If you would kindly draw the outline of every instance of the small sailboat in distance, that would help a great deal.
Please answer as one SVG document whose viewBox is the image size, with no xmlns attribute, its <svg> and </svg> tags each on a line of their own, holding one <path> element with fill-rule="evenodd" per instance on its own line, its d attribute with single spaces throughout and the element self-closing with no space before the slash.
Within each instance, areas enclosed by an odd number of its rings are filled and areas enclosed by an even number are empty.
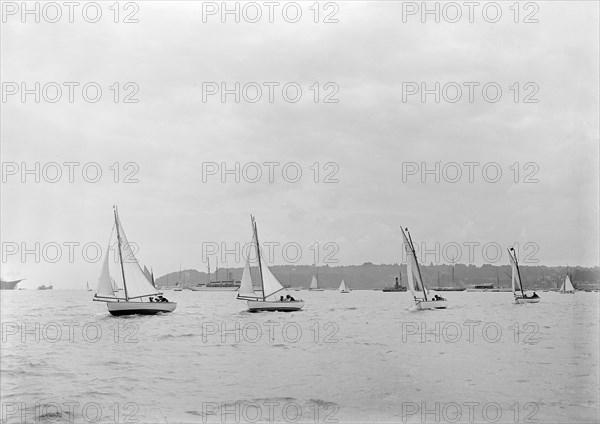
<svg viewBox="0 0 600 424">
<path fill-rule="evenodd" d="M 261 253 L 258 237 L 255 219 L 251 215 L 251 222 L 253 234 L 251 243 L 255 249 L 260 281 L 262 292 L 256 292 L 253 286 L 253 282 L 250 265 L 250 254 L 248 254 L 243 272 L 237 299 L 247 301 L 248 308 L 249 312 L 270 311 L 275 311 L 288 312 L 301 310 L 304 305 L 304 301 L 300 300 L 281 300 L 281 298 L 287 299 L 286 290 L 272 273 L 266 263 Z"/>
<path fill-rule="evenodd" d="M 575 293 L 575 289 L 571 281 L 569 274 L 567 273 L 565 280 L 562 285 L 560 289 L 560 293 L 567 294 L 573 294 Z"/>
<path fill-rule="evenodd" d="M 141 268 L 131 248 L 131 244 L 128 242 L 118 215 L 117 207 L 114 205 L 114 223 L 113 228 L 103 263 L 96 293 L 93 300 L 106 303 L 109 312 L 113 315 L 128 315 L 137 314 L 152 315 L 161 312 L 171 312 L 175 309 L 177 304 L 162 298 L 162 293 L 157 290 Z M 123 286 L 123 294 L 120 293 L 120 286 Z"/>
<path fill-rule="evenodd" d="M 318 282 L 317 278 L 313 275 L 309 289 L 309 291 L 324 291 L 324 289 L 318 287 Z"/>
<path fill-rule="evenodd" d="M 447 308 L 447 299 L 437 295 L 430 297 L 424 285 L 413 242 L 407 227 L 406 230 L 406 235 L 402 227 L 401 229 L 404 247 L 407 255 L 407 274 L 408 286 L 413 296 L 415 303 L 410 309 L 413 310 L 439 309 L 443 309 Z M 422 297 L 417 296 L 417 292 L 422 292 Z"/>
<path fill-rule="evenodd" d="M 511 277 L 512 281 L 512 289 L 515 300 L 515 303 L 519 304 L 530 303 L 540 303 L 540 297 L 534 292 L 531 296 L 527 296 L 524 290 L 521 277 L 516 254 L 515 250 L 511 247 L 508 251 L 511 265 L 512 273 Z"/>
<path fill-rule="evenodd" d="M 86 290 L 88 291 L 92 291 L 92 290 L 89 286 L 89 282 L 86 282 Z"/>
<path fill-rule="evenodd" d="M 339 292 L 342 293 L 349 293 L 350 291 L 346 284 L 344 280 L 342 280 L 340 285 L 339 288 Z"/>
</svg>

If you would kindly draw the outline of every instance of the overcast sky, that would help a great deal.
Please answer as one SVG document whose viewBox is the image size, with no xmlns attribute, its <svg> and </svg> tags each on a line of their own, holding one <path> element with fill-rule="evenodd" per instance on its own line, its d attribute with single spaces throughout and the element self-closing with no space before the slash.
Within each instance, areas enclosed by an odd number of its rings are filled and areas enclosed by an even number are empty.
<svg viewBox="0 0 600 424">
<path fill-rule="evenodd" d="M 106 247 L 112 226 L 112 204 L 117 204 L 128 238 L 139 246 L 138 259 L 160 275 L 183 267 L 205 270 L 202 252 L 217 246 L 232 250 L 250 240 L 249 213 L 256 215 L 261 242 L 275 242 L 273 264 L 287 264 L 280 246 L 299 246 L 302 253 L 286 252 L 300 264 L 334 264 L 391 263 L 402 261 L 400 225 L 409 227 L 416 245 L 432 249 L 439 243 L 440 258 L 429 255 L 425 262 L 446 263 L 452 246 L 462 246 L 460 262 L 508 264 L 506 248 L 518 242 L 521 258 L 547 265 L 598 266 L 598 72 L 598 2 L 539 2 L 517 14 L 509 2 L 501 3 L 502 16 L 495 22 L 495 10 L 480 3 L 469 22 L 469 8 L 462 7 L 463 18 L 452 24 L 457 10 L 440 4 L 440 23 L 400 2 L 337 2 L 321 6 L 317 17 L 312 2 L 299 2 L 303 15 L 297 23 L 286 22 L 279 5 L 270 24 L 268 7 L 259 1 L 262 19 L 252 24 L 257 8 L 246 7 L 237 24 L 233 15 L 208 14 L 216 4 L 189 2 L 141 2 L 120 11 L 117 24 L 109 3 L 103 3 L 101 20 L 89 24 L 77 8 L 71 24 L 64 5 L 61 19 L 55 24 L 56 9 L 40 10 L 40 23 L 5 4 L 1 23 L 2 141 L 3 182 L 1 196 L 2 278 L 26 278 L 23 288 L 51 282 L 59 289 L 97 283 L 101 264 L 91 248 L 85 257 L 81 247 L 90 242 Z M 230 93 L 222 103 L 221 94 L 208 95 L 208 89 L 234 88 L 240 82 L 240 103 Z M 83 98 L 82 86 L 93 82 L 87 93 L 91 101 L 98 86 L 103 92 L 96 104 Z M 239 162 L 239 184 L 233 174 L 220 175 L 223 161 L 230 170 Z M 96 184 L 83 179 L 82 170 L 85 164 L 89 181 L 99 166 L 103 174 Z M 21 98 L 22 87 L 34 90 L 39 81 L 39 104 L 32 93 Z M 439 161 L 439 174 L 421 175 L 422 162 L 432 171 Z M 22 175 L 23 165 L 33 170 L 39 162 L 39 184 L 34 173 Z M 56 169 L 50 162 L 61 164 L 62 178 L 52 184 Z M 21 255 L 23 248 L 34 250 L 38 241 L 41 255 Z M 256 169 L 250 162 L 261 164 L 262 178 L 255 183 Z M 245 100 L 255 98 L 257 84 L 263 95 L 255 104 Z M 77 83 L 72 104 L 67 83 Z M 78 162 L 70 183 L 68 162 Z M 296 86 L 302 88 L 301 98 L 292 104 Z M 271 182 L 267 162 L 277 162 Z M 295 8 L 287 7 L 286 19 L 294 20 Z M 57 85 L 62 87 L 62 97 L 53 104 Z M 57 260 L 53 242 L 61 246 L 62 256 Z M 276 83 L 272 103 L 267 83 Z M 421 83 L 432 92 L 421 99 Z M 74 243 L 72 263 L 66 243 Z M 456 86 L 462 88 L 462 97 L 456 102 Z M 229 255 L 228 266 L 241 266 Z M 93 21 L 94 11 L 88 8 L 86 17 Z M 281 88 L 289 83 L 286 101 Z M 140 22 L 122 23 L 127 16 Z M 119 83 L 119 102 L 113 99 Z M 316 242 L 321 256 L 315 261 Z M 298 168 L 303 174 L 293 183 Z M 498 259 L 496 245 L 504 249 Z M 436 82 L 440 99 L 435 102 Z"/>
</svg>

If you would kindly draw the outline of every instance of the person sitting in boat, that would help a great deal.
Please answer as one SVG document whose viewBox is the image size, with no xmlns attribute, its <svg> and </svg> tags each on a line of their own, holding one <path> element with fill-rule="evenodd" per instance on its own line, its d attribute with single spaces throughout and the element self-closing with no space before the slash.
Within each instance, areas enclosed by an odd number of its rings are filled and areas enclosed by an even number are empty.
<svg viewBox="0 0 600 424">
<path fill-rule="evenodd" d="M 282 302 L 286 301 L 285 300 L 283 296 L 280 296 L 280 297 L 279 301 Z"/>
<path fill-rule="evenodd" d="M 161 302 L 169 302 L 168 299 L 161 296 Z"/>
<path fill-rule="evenodd" d="M 153 297 L 149 297 L 149 302 L 152 302 L 150 303 L 154 302 L 154 298 Z"/>
<path fill-rule="evenodd" d="M 286 300 L 292 302 L 296 300 L 291 296 L 289 294 L 286 296 Z"/>
</svg>

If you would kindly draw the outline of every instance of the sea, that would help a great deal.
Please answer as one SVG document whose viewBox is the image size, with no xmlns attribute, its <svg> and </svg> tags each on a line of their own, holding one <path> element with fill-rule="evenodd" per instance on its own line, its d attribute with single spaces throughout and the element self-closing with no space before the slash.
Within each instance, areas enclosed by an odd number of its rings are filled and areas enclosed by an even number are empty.
<svg viewBox="0 0 600 424">
<path fill-rule="evenodd" d="M 291 295 L 306 302 L 303 311 L 250 313 L 234 292 L 165 291 L 165 297 L 179 304 L 173 313 L 154 316 L 112 317 L 103 303 L 91 301 L 94 293 L 80 290 L 1 291 L 2 344 L 0 385 L 2 422 L 197 423 L 281 422 L 288 423 L 599 423 L 599 294 L 595 292 L 560 293 L 540 292 L 540 304 L 514 305 L 511 292 L 444 292 L 449 309 L 412 312 L 411 294 L 358 290 L 345 294 L 334 291 L 289 291 Z"/>
</svg>

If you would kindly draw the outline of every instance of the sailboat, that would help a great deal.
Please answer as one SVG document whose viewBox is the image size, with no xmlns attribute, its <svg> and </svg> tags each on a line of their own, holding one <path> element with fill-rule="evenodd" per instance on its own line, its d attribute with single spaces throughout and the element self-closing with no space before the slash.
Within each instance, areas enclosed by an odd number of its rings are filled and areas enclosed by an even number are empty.
<svg viewBox="0 0 600 424">
<path fill-rule="evenodd" d="M 318 283 L 317 279 L 313 274 L 309 290 L 310 291 L 324 291 L 324 289 L 318 287 Z"/>
<path fill-rule="evenodd" d="M 569 275 L 567 273 L 565 280 L 562 285 L 560 289 L 560 293 L 567 294 L 571 294 L 575 293 L 575 289 L 572 283 Z"/>
<path fill-rule="evenodd" d="M 406 229 L 406 233 L 401 229 L 405 250 L 407 254 L 407 273 L 408 287 L 413 296 L 415 303 L 410 309 L 413 310 L 439 309 L 443 309 L 447 308 L 447 300 L 440 296 L 431 297 L 428 293 L 425 287 L 412 240 L 407 227 Z M 419 297 L 418 292 L 422 292 L 422 297 Z"/>
<path fill-rule="evenodd" d="M 540 303 L 540 298 L 535 292 L 530 296 L 526 296 L 523 286 L 515 250 L 511 247 L 508 251 L 512 270 L 512 276 L 511 274 L 512 284 L 512 289 L 515 300 L 515 303 L 521 304 L 528 303 Z"/>
<path fill-rule="evenodd" d="M 182 282 L 181 284 L 182 278 L 181 280 L 182 276 L 181 264 L 180 266 L 179 277 L 179 281 L 177 282 L 175 286 L 174 291 L 182 291 Z"/>
<path fill-rule="evenodd" d="M 344 280 L 342 280 L 340 285 L 339 288 L 339 292 L 342 293 L 349 293 L 350 291 L 346 284 Z"/>
<path fill-rule="evenodd" d="M 301 300 L 281 301 L 281 297 L 286 298 L 286 290 L 272 273 L 266 264 L 260 250 L 256 223 L 254 217 L 251 215 L 251 222 L 253 234 L 252 243 L 255 249 L 259 272 L 260 284 L 263 292 L 256 292 L 253 287 L 253 281 L 250 266 L 250 254 L 248 254 L 242 276 L 241 285 L 236 299 L 248 301 L 247 302 L 249 312 L 269 311 L 279 311 L 286 312 L 297 311 L 303 308 L 305 302 Z"/>
<path fill-rule="evenodd" d="M 92 290 L 89 286 L 89 282 L 86 282 L 86 290 L 88 291 L 92 291 Z"/>
<path fill-rule="evenodd" d="M 93 300 L 107 303 L 108 310 L 112 315 L 155 314 L 162 312 L 172 312 L 177 307 L 175 302 L 161 301 L 153 301 L 155 296 L 162 296 L 161 292 L 156 289 L 141 268 L 126 237 L 118 215 L 118 208 L 114 205 L 114 224 L 107 250 L 105 255 L 96 293 Z M 119 286 L 123 286 L 123 294 L 119 293 Z"/>
</svg>

